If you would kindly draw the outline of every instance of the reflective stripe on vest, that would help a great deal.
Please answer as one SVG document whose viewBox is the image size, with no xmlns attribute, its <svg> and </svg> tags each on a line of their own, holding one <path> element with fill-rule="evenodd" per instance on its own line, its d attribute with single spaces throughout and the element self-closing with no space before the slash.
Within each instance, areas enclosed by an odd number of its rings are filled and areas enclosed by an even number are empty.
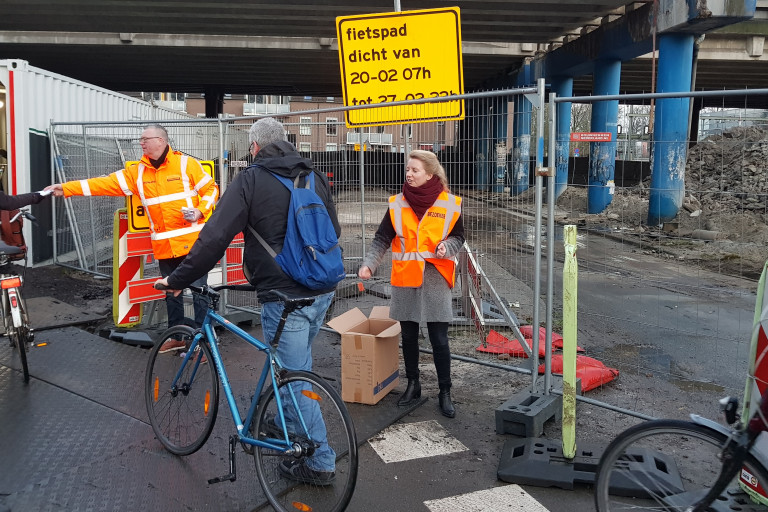
<svg viewBox="0 0 768 512">
<path fill-rule="evenodd" d="M 205 223 L 195 223 L 188 227 L 178 229 L 174 230 L 157 233 L 153 231 L 151 234 L 151 240 L 164 240 L 185 235 L 199 231 L 203 229 Z"/>
<path fill-rule="evenodd" d="M 118 183 L 120 186 L 122 191 L 125 196 L 132 196 L 133 194 L 128 185 L 127 181 L 125 177 L 125 169 L 120 170 L 115 173 Z"/>
<path fill-rule="evenodd" d="M 145 166 L 143 163 L 139 163 L 137 181 L 137 187 L 140 199 L 147 213 L 147 217 L 150 225 L 151 237 L 152 240 L 163 240 L 196 232 L 201 230 L 204 224 L 203 222 L 195 222 L 189 227 L 158 233 L 156 232 L 155 227 L 149 207 L 168 202 L 180 200 L 186 200 L 187 207 L 194 207 L 192 197 L 198 196 L 197 187 L 193 190 L 190 186 L 190 182 L 189 177 L 186 171 L 188 160 L 188 155 L 182 155 L 180 159 L 180 169 L 181 179 L 184 190 L 176 193 L 147 198 L 144 186 L 143 177 Z M 211 179 L 207 174 L 208 180 L 201 180 L 201 183 L 207 183 Z"/>
<path fill-rule="evenodd" d="M 420 221 L 401 193 L 391 197 L 389 208 L 392 223 L 397 235 L 392 242 L 392 286 L 421 287 L 426 260 L 432 263 L 452 288 L 455 282 L 455 258 L 438 258 L 434 252 L 437 245 L 449 235 L 461 212 L 461 199 L 444 191 L 425 213 Z"/>
<path fill-rule="evenodd" d="M 90 186 L 89 185 L 87 179 L 85 180 L 80 180 L 80 183 L 83 197 L 84 196 L 91 196 Z"/>
</svg>

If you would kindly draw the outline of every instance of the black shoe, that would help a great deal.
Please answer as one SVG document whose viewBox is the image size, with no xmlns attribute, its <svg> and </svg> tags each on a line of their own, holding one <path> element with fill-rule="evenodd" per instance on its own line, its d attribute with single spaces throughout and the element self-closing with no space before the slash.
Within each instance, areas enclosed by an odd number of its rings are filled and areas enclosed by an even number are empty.
<svg viewBox="0 0 768 512">
<path fill-rule="evenodd" d="M 285 460 L 280 463 L 278 467 L 280 472 L 285 476 L 289 478 L 297 481 L 314 485 L 324 486 L 332 484 L 335 478 L 335 471 L 319 471 L 309 468 L 304 460 L 293 459 L 295 460 Z"/>
<path fill-rule="evenodd" d="M 439 407 L 443 415 L 449 418 L 455 418 L 455 409 L 450 396 L 450 391 L 441 391 L 438 396 L 439 400 Z"/>
<path fill-rule="evenodd" d="M 405 391 L 397 403 L 398 406 L 407 406 L 411 404 L 421 397 L 421 388 L 420 383 L 418 379 L 408 379 L 407 387 Z"/>
</svg>

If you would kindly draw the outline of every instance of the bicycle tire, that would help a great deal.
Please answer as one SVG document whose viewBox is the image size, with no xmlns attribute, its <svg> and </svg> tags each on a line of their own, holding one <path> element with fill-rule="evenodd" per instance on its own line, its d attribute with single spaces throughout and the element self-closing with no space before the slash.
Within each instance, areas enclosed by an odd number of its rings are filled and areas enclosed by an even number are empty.
<svg viewBox="0 0 768 512">
<path fill-rule="evenodd" d="M 26 309 L 26 305 L 19 289 L 17 287 L 16 291 L 22 322 L 22 326 L 14 326 L 9 302 L 7 305 L 5 328 L 10 340 L 11 346 L 16 348 L 18 352 L 22 369 L 24 382 L 28 384 L 30 377 L 28 363 L 27 353 L 29 337 L 29 321 Z M 8 300 L 7 294 L 5 299 Z"/>
<path fill-rule="evenodd" d="M 253 452 L 258 478 L 267 499 L 274 509 L 279 512 L 301 510 L 311 510 L 319 512 L 336 512 L 345 510 L 352 497 L 357 480 L 358 464 L 357 441 L 353 423 L 347 409 L 336 390 L 327 382 L 313 373 L 300 371 L 286 371 L 281 378 L 279 388 L 287 416 L 291 416 L 296 406 L 286 404 L 291 395 L 295 396 L 300 406 L 305 405 L 303 416 L 305 420 L 318 411 L 322 414 L 321 430 L 318 438 L 323 438 L 322 427 L 325 426 L 327 445 L 332 452 L 326 452 L 325 459 L 335 460 L 335 477 L 331 483 L 323 482 L 315 483 L 299 482 L 285 475 L 278 466 L 283 462 L 306 463 L 311 457 L 303 456 L 299 458 L 260 447 L 254 447 Z M 259 437 L 284 438 L 285 431 L 275 425 L 280 423 L 278 415 L 274 389 L 270 388 L 260 399 L 254 430 L 259 433 Z M 309 434 L 300 427 L 299 422 L 288 422 L 289 441 L 308 443 Z M 326 451 L 322 444 L 318 449 Z M 307 403 L 311 408 L 306 410 Z"/>
<path fill-rule="evenodd" d="M 618 435 L 608 446 L 602 456 L 596 473 L 595 504 L 599 512 L 624 510 L 683 511 L 701 499 L 714 484 L 722 466 L 718 454 L 728 437 L 720 432 L 696 423 L 676 420 L 655 420 L 633 426 Z M 737 510 L 750 501 L 746 493 L 732 492 L 738 489 L 738 473 L 724 491 L 714 505 L 703 510 Z M 768 481 L 765 468 L 750 454 L 744 462 L 743 468 L 765 485 Z"/>
<path fill-rule="evenodd" d="M 218 378 L 209 347 L 202 339 L 198 345 L 202 350 L 191 357 L 186 365 L 178 352 L 160 354 L 159 351 L 164 341 L 171 337 L 185 341 L 188 347 L 197 332 L 190 327 L 180 325 L 169 328 L 162 334 L 150 353 L 145 376 L 145 400 L 150 423 L 157 438 L 169 452 L 178 455 L 188 455 L 194 453 L 204 445 L 213 430 L 218 410 Z M 195 364 L 201 353 L 208 359 L 208 364 Z M 176 387 L 172 387 L 174 378 L 180 373 L 180 380 Z"/>
</svg>

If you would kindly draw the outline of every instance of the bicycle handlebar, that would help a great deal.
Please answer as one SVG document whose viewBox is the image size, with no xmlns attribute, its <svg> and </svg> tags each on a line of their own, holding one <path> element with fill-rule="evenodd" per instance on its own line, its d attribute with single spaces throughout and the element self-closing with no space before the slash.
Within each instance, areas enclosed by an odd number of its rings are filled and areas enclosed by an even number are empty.
<svg viewBox="0 0 768 512">
<path fill-rule="evenodd" d="M 28 212 L 23 210 L 19 210 L 19 211 L 14 217 L 9 220 L 9 222 L 13 222 L 17 220 L 20 216 L 26 218 L 32 222 L 37 223 L 37 219 L 32 214 Z"/>
<path fill-rule="evenodd" d="M 257 290 L 253 285 L 248 284 L 232 285 L 225 284 L 211 287 L 206 285 L 202 287 L 192 285 L 186 286 L 193 292 L 204 296 L 215 297 L 219 297 L 218 291 L 222 290 L 251 291 Z M 291 310 L 297 309 L 314 304 L 315 297 L 292 298 L 277 289 L 270 291 L 283 302 L 291 306 Z M 156 290 L 168 290 L 169 288 L 161 283 L 157 282 L 153 285 Z"/>
</svg>

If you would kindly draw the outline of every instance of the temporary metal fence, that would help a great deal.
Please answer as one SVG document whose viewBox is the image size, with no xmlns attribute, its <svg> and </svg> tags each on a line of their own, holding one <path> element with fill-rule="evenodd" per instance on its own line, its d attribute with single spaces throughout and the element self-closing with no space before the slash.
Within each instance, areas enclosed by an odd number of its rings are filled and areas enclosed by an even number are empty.
<svg viewBox="0 0 768 512">
<path fill-rule="evenodd" d="M 687 400 L 714 389 L 737 393 L 743 388 L 754 301 L 755 272 L 738 264 L 761 247 L 747 235 L 764 230 L 766 213 L 765 178 L 754 188 L 757 160 L 768 161 L 760 151 L 768 145 L 757 132 L 744 131 L 725 138 L 730 144 L 715 157 L 699 152 L 720 141 L 701 141 L 689 151 L 685 205 L 676 221 L 660 227 L 647 225 L 649 161 L 620 159 L 626 151 L 617 151 L 615 191 L 608 207 L 601 213 L 587 214 L 588 171 L 592 157 L 588 145 L 577 158 L 566 140 L 556 136 L 553 104 L 582 104 L 611 100 L 649 105 L 667 94 L 577 98 L 545 98 L 543 81 L 536 88 L 495 91 L 459 96 L 465 103 L 466 119 L 346 129 L 345 112 L 358 107 L 338 106 L 272 115 L 284 123 L 290 140 L 330 178 L 340 222 L 348 279 L 342 284 L 343 294 L 358 294 L 356 274 L 361 259 L 388 207 L 388 197 L 401 191 L 407 154 L 413 148 L 433 149 L 446 169 L 452 192 L 462 197 L 468 251 L 460 258 L 460 281 L 453 290 L 455 318 L 451 333 L 452 352 L 462 359 L 510 369 L 513 373 L 537 375 L 538 356 L 528 359 L 503 353 L 487 341 L 492 330 L 510 340 L 523 335 L 509 323 L 540 325 L 561 333 L 562 225 L 577 224 L 579 232 L 579 343 L 589 355 L 620 371 L 619 380 L 590 391 L 583 400 L 640 416 L 657 416 L 662 400 Z M 97 176 L 121 168 L 125 161 L 139 159 L 138 137 L 146 122 L 53 124 L 56 182 Z M 123 198 L 72 198 L 56 204 L 56 262 L 107 275 L 112 269 L 111 217 Z M 235 174 L 249 163 L 247 130 L 256 117 L 164 122 L 173 147 L 201 160 L 214 160 L 222 193 Z M 569 170 L 566 189 L 555 201 L 548 170 L 556 168 L 555 153 L 565 146 Z M 389 265 L 385 264 L 365 286 L 365 293 L 388 301 Z M 230 293 L 227 306 L 252 310 L 259 308 L 253 294 Z M 724 207 L 733 208 L 728 227 L 711 224 Z M 646 137 L 648 159 L 658 142 Z M 531 377 L 522 377 L 517 386 L 532 386 Z M 553 386 L 549 372 L 543 379 L 546 390 Z M 705 258 L 718 258 L 720 268 Z M 438 99 L 402 103 L 420 104 Z"/>
</svg>

